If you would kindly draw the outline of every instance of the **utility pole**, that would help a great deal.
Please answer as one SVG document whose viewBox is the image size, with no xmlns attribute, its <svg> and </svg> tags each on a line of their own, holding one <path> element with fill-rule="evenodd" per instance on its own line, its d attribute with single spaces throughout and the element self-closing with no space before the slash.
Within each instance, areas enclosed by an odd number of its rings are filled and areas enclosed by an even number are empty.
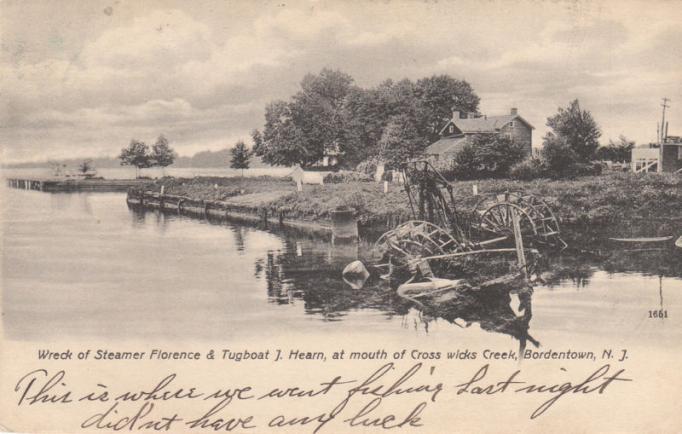
<svg viewBox="0 0 682 434">
<path fill-rule="evenodd" d="M 662 121 L 660 126 L 659 141 L 659 161 L 657 167 L 657 172 L 662 174 L 663 168 L 663 150 L 666 137 L 667 133 L 665 126 L 665 116 L 666 108 L 670 107 L 667 103 L 672 101 L 666 97 L 662 98 L 663 103 L 661 104 L 662 108 Z"/>
</svg>

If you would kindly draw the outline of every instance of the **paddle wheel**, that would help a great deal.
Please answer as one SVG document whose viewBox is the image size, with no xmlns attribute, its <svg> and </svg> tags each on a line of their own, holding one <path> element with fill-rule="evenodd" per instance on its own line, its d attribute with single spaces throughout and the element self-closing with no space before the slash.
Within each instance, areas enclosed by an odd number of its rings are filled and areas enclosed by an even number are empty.
<svg viewBox="0 0 682 434">
<path fill-rule="evenodd" d="M 386 232 L 377 240 L 376 245 L 379 250 L 390 255 L 397 265 L 404 265 L 418 258 L 464 251 L 471 247 L 453 237 L 449 232 L 430 222 L 419 220 L 412 220 L 401 224 L 392 230 Z"/>
<path fill-rule="evenodd" d="M 544 201 L 534 195 L 516 191 L 499 194 L 484 195 L 473 208 L 473 214 L 480 217 L 474 225 L 482 238 L 496 237 L 513 234 L 513 225 L 512 212 L 516 212 L 519 217 L 521 232 L 523 236 L 537 242 L 565 247 L 565 243 L 561 240 L 559 223 L 551 209 Z"/>
<path fill-rule="evenodd" d="M 383 234 L 375 244 L 378 249 L 389 256 L 395 266 L 417 262 L 422 258 L 453 258 L 485 251 L 490 245 L 506 241 L 513 243 L 515 239 L 514 222 L 518 222 L 519 236 L 545 244 L 566 247 L 560 237 L 559 223 L 548 205 L 536 196 L 517 191 L 482 196 L 470 213 L 457 210 L 453 185 L 448 181 L 427 160 L 408 162 L 402 167 L 405 183 L 405 188 L 414 220 L 410 220 Z"/>
</svg>

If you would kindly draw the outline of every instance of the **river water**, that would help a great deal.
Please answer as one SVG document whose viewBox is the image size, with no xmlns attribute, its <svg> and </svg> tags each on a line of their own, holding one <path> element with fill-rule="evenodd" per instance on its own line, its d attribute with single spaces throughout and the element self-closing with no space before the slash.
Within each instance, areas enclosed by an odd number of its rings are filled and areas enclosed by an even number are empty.
<svg viewBox="0 0 682 434">
<path fill-rule="evenodd" d="M 18 341 L 97 340 L 116 342 L 129 340 L 174 342 L 245 341 L 267 337 L 342 339 L 368 335 L 378 342 L 400 342 L 442 345 L 516 346 L 516 338 L 499 316 L 510 312 L 479 307 L 473 318 L 461 312 L 429 312 L 395 294 L 395 290 L 376 282 L 368 287 L 355 290 L 341 279 L 341 271 L 347 263 L 363 255 L 367 246 L 333 246 L 330 241 L 302 233 L 223 222 L 219 223 L 127 209 L 124 193 L 79 193 L 57 194 L 6 189 L 2 193 L 2 318 L 5 337 Z M 616 341 L 641 344 L 677 345 L 682 337 L 682 254 L 672 248 L 662 251 L 632 252 L 621 251 L 600 256 L 572 253 L 551 258 L 546 283 L 536 286 L 531 301 L 532 317 L 526 317 L 527 333 L 544 347 L 562 348 Z M 667 311 L 667 319 L 650 318 L 650 311 Z"/>
</svg>

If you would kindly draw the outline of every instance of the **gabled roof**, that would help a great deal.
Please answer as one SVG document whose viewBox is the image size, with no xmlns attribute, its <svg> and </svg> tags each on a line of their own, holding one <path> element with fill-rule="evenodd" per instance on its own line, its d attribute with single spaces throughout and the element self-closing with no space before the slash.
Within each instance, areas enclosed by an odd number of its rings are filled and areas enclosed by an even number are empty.
<svg viewBox="0 0 682 434">
<path fill-rule="evenodd" d="M 494 133 L 498 131 L 513 120 L 519 120 L 527 125 L 529 128 L 534 129 L 534 127 L 527 121 L 518 115 L 502 115 L 500 116 L 493 116 L 463 119 L 454 119 L 449 122 L 441 129 L 440 134 L 442 135 L 449 125 L 452 123 L 463 133 L 467 134 L 476 133 Z"/>
<path fill-rule="evenodd" d="M 450 137 L 442 138 L 429 146 L 428 146 L 425 153 L 429 155 L 453 155 L 457 153 L 462 150 L 468 139 L 464 136 L 459 136 L 457 137 Z"/>
</svg>

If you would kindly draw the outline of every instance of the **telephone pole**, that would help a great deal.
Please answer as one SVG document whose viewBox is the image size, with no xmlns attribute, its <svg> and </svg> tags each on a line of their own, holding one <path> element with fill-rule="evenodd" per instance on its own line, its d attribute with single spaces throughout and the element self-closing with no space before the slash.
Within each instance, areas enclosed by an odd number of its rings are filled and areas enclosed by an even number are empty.
<svg viewBox="0 0 682 434">
<path fill-rule="evenodd" d="M 661 104 L 662 108 L 662 119 L 660 127 L 659 140 L 659 161 L 657 165 L 657 172 L 662 174 L 663 170 L 663 150 L 665 141 L 667 134 L 667 129 L 665 123 L 665 116 L 666 108 L 669 108 L 668 102 L 672 101 L 666 97 L 662 98 L 663 103 Z"/>
<path fill-rule="evenodd" d="M 662 108 L 662 117 L 661 128 L 660 139 L 660 143 L 664 142 L 667 135 L 666 133 L 665 122 L 665 116 L 666 108 L 670 107 L 667 103 L 671 101 L 671 100 L 666 97 L 662 98 L 663 103 L 661 104 Z"/>
</svg>

